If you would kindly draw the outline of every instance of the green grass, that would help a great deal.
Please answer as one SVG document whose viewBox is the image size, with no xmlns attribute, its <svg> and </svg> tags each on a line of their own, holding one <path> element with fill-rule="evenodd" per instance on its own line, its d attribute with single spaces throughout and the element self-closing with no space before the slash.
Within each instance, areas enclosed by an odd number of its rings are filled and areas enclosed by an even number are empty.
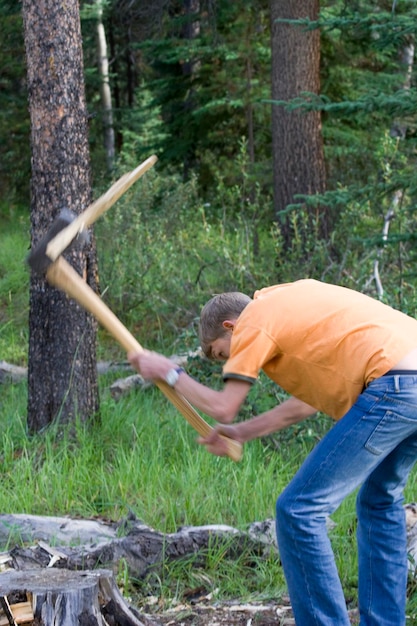
<svg viewBox="0 0 417 626">
<path fill-rule="evenodd" d="M 24 260 L 28 250 L 29 241 L 28 220 L 24 218 L 17 218 L 15 224 L 11 226 L 0 220 L 0 228 L 2 228 L 0 251 L 0 359 L 16 364 L 23 364 L 27 358 L 28 328 L 27 324 L 29 293 L 29 272 Z"/>
<path fill-rule="evenodd" d="M 28 438 L 26 431 L 26 383 L 5 386 L 1 389 L 0 410 L 1 449 L 0 466 L 0 510 L 4 513 L 21 513 L 51 515 L 101 516 L 118 520 L 132 511 L 147 524 L 162 532 L 173 532 L 181 525 L 227 524 L 244 531 L 252 521 L 274 517 L 274 500 L 288 482 L 314 443 L 311 424 L 299 425 L 297 432 L 282 433 L 275 441 L 253 441 L 245 447 L 243 460 L 239 464 L 210 455 L 195 442 L 196 434 L 177 411 L 165 400 L 158 390 L 136 391 L 116 402 L 107 390 L 112 377 L 101 378 L 101 421 L 87 426 L 78 424 L 75 439 L 64 435 L 57 438 L 53 428 L 40 435 Z M 203 585 L 209 591 L 215 591 L 216 599 L 233 598 L 258 600 L 277 599 L 285 592 L 285 583 L 278 558 L 272 556 L 266 560 L 245 555 L 231 561 L 223 551 L 214 547 L 207 553 L 203 568 L 200 559 L 190 558 L 167 564 L 158 575 L 139 582 L 130 579 L 124 563 L 119 564 L 119 575 L 124 591 L 139 605 L 150 594 L 159 596 L 163 605 L 182 598 L 185 590 Z M 354 497 L 347 499 L 333 517 L 336 524 L 331 536 L 347 599 L 355 606 L 357 584 Z M 20 542 L 19 534 L 12 529 L 9 541 L 0 551 Z M 408 499 L 415 499 L 416 479 L 414 474 L 407 490 Z M 325 422 L 318 428 L 324 430 Z"/>
<path fill-rule="evenodd" d="M 255 441 L 245 446 L 243 461 L 236 464 L 228 459 L 213 457 L 197 444 L 195 432 L 157 390 L 136 391 L 115 402 L 108 390 L 111 377 L 101 379 L 102 421 L 87 426 L 78 424 L 75 438 L 67 436 L 56 437 L 53 428 L 41 435 L 29 438 L 25 429 L 26 384 L 10 385 L 2 389 L 0 412 L 1 447 L 0 472 L 0 510 L 4 513 L 21 513 L 49 515 L 99 516 L 119 520 L 131 511 L 148 525 L 162 532 L 173 532 L 183 525 L 227 524 L 244 531 L 252 521 L 273 518 L 275 499 L 288 482 L 314 443 L 311 437 L 311 423 L 300 426 L 296 437 L 282 436 L 282 444 L 277 448 L 269 441 Z M 141 582 L 130 580 L 124 564 L 120 563 L 119 574 L 124 580 L 123 587 L 139 604 L 147 594 L 158 595 L 164 604 L 180 598 L 186 589 L 202 585 L 209 590 L 215 590 L 218 598 L 264 599 L 277 598 L 284 593 L 285 583 L 278 559 L 273 555 L 265 560 L 244 554 L 231 561 L 223 549 L 214 546 L 205 556 L 204 567 L 201 567 L 201 556 L 167 564 L 158 575 Z M 347 599 L 353 606 L 356 601 L 357 572 L 354 496 L 345 501 L 333 517 L 337 526 L 330 532 Z M 408 499 L 414 499 L 417 477 L 414 473 L 407 489 Z M 19 541 L 18 533 L 11 532 L 9 544 L 0 548 L 5 549 Z"/>
<path fill-rule="evenodd" d="M 173 532 L 181 525 L 228 524 L 243 530 L 253 521 L 272 517 L 274 513 L 274 499 L 290 477 L 292 470 L 288 462 L 282 463 L 279 454 L 265 453 L 260 441 L 246 447 L 244 460 L 238 464 L 210 455 L 196 443 L 196 433 L 157 390 L 134 393 L 116 403 L 106 389 L 102 390 L 102 422 L 86 426 L 78 426 L 75 440 L 69 437 L 55 438 L 53 428 L 41 435 L 27 438 L 25 426 L 25 383 L 4 388 L 1 401 L 1 417 L 0 510 L 4 513 L 23 513 L 49 515 L 78 515 L 88 517 L 98 515 L 118 520 L 131 511 L 147 524 L 162 532 Z M 223 552 L 214 549 L 208 553 L 204 572 L 190 559 L 167 566 L 159 578 L 152 578 L 142 584 L 142 592 L 163 593 L 165 597 L 178 593 L 204 574 L 222 596 L 275 595 L 285 586 L 278 562 L 266 563 L 260 560 L 256 565 L 243 554 L 232 566 Z M 12 535 L 12 541 L 18 541 L 18 536 Z"/>
<path fill-rule="evenodd" d="M 86 426 L 78 425 L 76 441 L 66 437 L 55 438 L 53 427 L 43 434 L 28 438 L 25 426 L 25 383 L 2 388 L 0 425 L 2 445 L 0 508 L 3 512 L 24 512 L 52 514 L 106 515 L 117 519 L 131 509 L 149 524 L 164 532 L 170 532 L 185 524 L 226 523 L 241 527 L 255 520 L 273 516 L 274 494 L 279 492 L 288 480 L 302 454 L 301 448 L 290 462 L 266 449 L 260 441 L 254 442 L 246 448 L 244 462 L 236 464 L 226 459 L 211 456 L 196 443 L 197 434 L 157 390 L 133 393 L 116 403 L 106 389 L 102 391 L 102 422 Z"/>
</svg>

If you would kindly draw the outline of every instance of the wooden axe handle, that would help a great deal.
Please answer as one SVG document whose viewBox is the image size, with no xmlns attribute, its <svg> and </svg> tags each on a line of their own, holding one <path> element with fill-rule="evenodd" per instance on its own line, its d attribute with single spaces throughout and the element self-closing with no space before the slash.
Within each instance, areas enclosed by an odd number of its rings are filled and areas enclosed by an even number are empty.
<svg viewBox="0 0 417 626">
<path fill-rule="evenodd" d="M 148 170 L 152 167 L 157 160 L 157 158 L 154 154 L 132 171 L 125 174 L 110 187 L 106 192 L 79 215 L 50 241 L 46 249 L 46 255 L 51 261 L 55 261 L 71 243 L 78 233 L 92 224 L 120 198 L 126 190 Z"/>
<path fill-rule="evenodd" d="M 140 352 L 144 349 L 117 317 L 74 269 L 63 257 L 59 257 L 47 270 L 46 277 L 49 283 L 65 292 L 69 296 L 74 299 L 94 316 L 112 335 L 127 352 Z M 173 388 L 163 381 L 155 381 L 155 383 L 162 392 L 181 413 L 194 429 L 203 437 L 207 437 L 213 429 L 199 414 L 187 400 Z M 228 456 L 235 461 L 240 460 L 242 455 L 242 447 L 240 443 L 224 436 L 228 449 Z"/>
</svg>

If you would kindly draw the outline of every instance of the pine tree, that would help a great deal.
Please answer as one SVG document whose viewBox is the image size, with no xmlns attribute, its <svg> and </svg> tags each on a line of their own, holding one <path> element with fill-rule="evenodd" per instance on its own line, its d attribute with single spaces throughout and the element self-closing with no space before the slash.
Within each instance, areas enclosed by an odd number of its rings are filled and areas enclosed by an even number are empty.
<svg viewBox="0 0 417 626">
<path fill-rule="evenodd" d="M 36 246 L 61 208 L 65 206 L 78 213 L 88 205 L 91 195 L 89 171 L 88 116 L 85 103 L 80 24 L 77 0 L 67 0 L 65 12 L 56 0 L 48 0 L 41 4 L 25 0 L 23 4 L 31 128 L 32 169 L 31 200 L 32 245 Z M 94 416 L 98 409 L 98 397 L 96 363 L 96 324 L 88 314 L 65 295 L 46 284 L 44 278 L 33 275 L 31 280 L 29 330 L 28 427 L 31 432 L 39 431 L 54 421 L 71 422 L 78 418 L 84 421 Z M 71 262 L 94 288 L 97 279 L 94 245 L 90 245 L 86 251 L 73 251 L 70 256 Z"/>
</svg>

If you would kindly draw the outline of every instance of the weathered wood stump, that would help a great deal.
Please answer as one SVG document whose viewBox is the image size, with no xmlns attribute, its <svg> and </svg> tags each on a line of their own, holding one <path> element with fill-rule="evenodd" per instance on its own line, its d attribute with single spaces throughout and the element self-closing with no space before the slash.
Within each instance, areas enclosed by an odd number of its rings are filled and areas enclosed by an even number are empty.
<svg viewBox="0 0 417 626">
<path fill-rule="evenodd" d="M 10 625 L 19 624 L 32 624 L 38 626 L 111 626 L 150 626 L 157 623 L 146 618 L 142 621 L 137 611 L 127 605 L 116 585 L 111 571 L 102 569 L 91 571 L 73 571 L 65 569 L 40 568 L 22 571 L 9 570 L 0 574 L 0 605 L 3 610 L 0 614 L 0 624 Z M 24 611 L 18 607 L 24 605 Z"/>
</svg>

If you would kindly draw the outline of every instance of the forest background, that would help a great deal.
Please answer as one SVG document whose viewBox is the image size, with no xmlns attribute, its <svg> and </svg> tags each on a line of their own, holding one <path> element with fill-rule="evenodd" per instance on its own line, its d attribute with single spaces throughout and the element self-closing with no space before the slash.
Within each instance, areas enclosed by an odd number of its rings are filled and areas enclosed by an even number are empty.
<svg viewBox="0 0 417 626">
<path fill-rule="evenodd" d="M 208 293 L 231 288 L 251 292 L 259 286 L 308 276 L 339 283 L 378 296 L 374 262 L 382 263 L 383 298 L 414 314 L 415 124 L 414 40 L 416 12 L 413 2 L 323 2 L 321 8 L 321 93 L 314 98 L 302 94 L 292 106 L 320 110 L 326 164 L 327 194 L 309 199 L 325 213 L 332 228 L 326 238 L 320 237 L 319 226 L 307 218 L 306 203 L 274 207 L 272 162 L 270 6 L 268 2 L 202 3 L 198 34 L 184 36 L 184 3 L 104 2 L 102 19 L 107 35 L 115 156 L 106 151 L 103 136 L 108 128 L 100 94 L 101 81 L 97 61 L 97 3 L 81 5 L 87 102 L 90 118 L 90 147 L 95 197 L 105 190 L 116 177 L 154 153 L 160 158 L 157 167 L 137 187 L 138 198 L 131 198 L 128 219 L 120 206 L 97 225 L 101 287 L 113 308 L 131 323 L 139 323 L 152 343 L 172 329 L 175 336 L 195 318 Z M 29 205 L 30 158 L 29 125 L 22 24 L 19 2 L 0 2 L 2 25 L 0 111 L 0 215 L 3 221 L 26 218 Z M 283 218 L 291 224 L 291 239 L 283 241 Z M 384 234 L 384 218 L 394 208 L 388 232 Z"/>
<path fill-rule="evenodd" d="M 299 113 L 319 111 L 326 169 L 326 190 L 278 207 L 273 193 L 272 120 L 271 86 L 271 3 L 265 1 L 200 3 L 160 1 L 148 3 L 113 0 L 81 4 L 85 79 L 90 123 L 89 136 L 94 196 L 100 195 L 116 178 L 152 154 L 158 154 L 158 163 L 95 227 L 101 296 L 145 346 L 170 354 L 197 349 L 196 322 L 201 306 L 212 293 L 233 289 L 251 293 L 260 286 L 310 277 L 344 285 L 380 298 L 411 315 L 416 315 L 416 90 L 414 56 L 417 10 L 414 2 L 322 2 L 319 25 L 306 21 L 299 26 L 307 30 L 320 26 L 320 94 L 302 94 L 285 109 Z M 306 452 L 328 426 L 325 417 L 293 430 L 277 440 L 253 444 L 244 470 L 216 464 L 216 480 L 204 452 L 197 451 L 187 428 L 171 431 L 164 420 L 158 426 L 158 444 L 151 462 L 144 454 L 143 441 L 155 440 L 154 423 L 145 430 L 145 415 L 170 415 L 157 395 L 116 405 L 106 394 L 108 378 L 102 383 L 102 430 L 97 433 L 79 431 L 78 458 L 64 446 L 71 442 L 26 439 L 24 387 L 1 390 L 3 427 L 2 511 L 121 515 L 130 506 L 149 523 L 165 531 L 183 523 L 204 523 L 221 519 L 241 527 L 256 518 L 272 516 L 271 489 L 277 494 Z M 1 0 L 0 93 L 0 215 L 2 246 L 0 252 L 0 358 L 21 365 L 27 364 L 29 276 L 23 262 L 30 244 L 30 130 L 21 8 L 19 2 Z M 355 578 L 351 542 L 351 512 L 348 505 L 339 515 L 339 559 L 346 567 L 345 580 L 354 596 Z M 97 53 L 99 26 L 107 37 L 111 107 L 104 105 Z M 171 437 L 178 438 L 174 489 L 172 474 L 165 485 L 154 460 L 164 445 L 173 453 Z M 262 380 L 243 414 L 261 411 L 280 394 Z M 106 333 L 99 331 L 98 358 L 120 360 L 120 350 Z M 207 497 L 194 508 L 191 501 L 201 489 L 197 472 L 225 494 Z M 188 365 L 201 379 L 219 383 L 221 372 L 197 360 Z M 261 465 L 265 470 L 265 488 L 252 503 L 254 470 Z M 251 582 L 250 588 L 273 588 L 278 581 L 261 567 L 263 579 Z M 133 468 L 129 449 L 132 431 L 143 463 Z M 44 471 L 48 483 L 55 485 L 53 498 L 37 479 Z M 101 440 L 100 458 L 90 456 L 95 436 Z M 226 498 L 240 484 L 233 507 Z M 65 493 L 55 478 L 65 474 Z M 154 484 L 151 493 L 141 492 L 144 483 Z M 166 503 L 160 493 L 177 494 Z M 144 462 L 154 475 L 143 477 Z M 119 443 L 117 455 L 110 449 L 116 438 Z M 103 466 L 113 468 L 103 481 Z M 137 414 L 143 430 L 138 434 Z M 194 13 L 190 32 L 190 11 Z"/>
</svg>

